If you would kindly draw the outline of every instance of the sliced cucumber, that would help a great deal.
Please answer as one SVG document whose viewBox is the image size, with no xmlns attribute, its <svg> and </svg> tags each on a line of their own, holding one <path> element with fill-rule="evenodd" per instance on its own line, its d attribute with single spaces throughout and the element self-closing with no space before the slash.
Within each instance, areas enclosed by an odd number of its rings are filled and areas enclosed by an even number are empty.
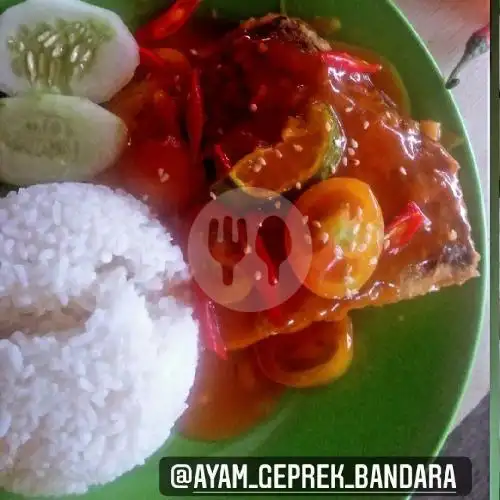
<svg viewBox="0 0 500 500">
<path fill-rule="evenodd" d="M 131 80 L 139 63 L 138 46 L 133 36 L 117 14 L 78 0 L 27 0 L 7 10 L 0 17 L 0 90 L 10 95 L 23 94 L 34 89 L 56 93 L 86 97 L 97 103 L 106 102 Z"/>
<path fill-rule="evenodd" d="M 46 94 L 45 95 L 8 98 L 0 100 L 0 181 L 20 186 L 38 183 L 62 181 L 83 181 L 91 178 L 107 168 L 115 162 L 127 143 L 127 127 L 121 119 L 99 106 L 84 98 Z"/>
</svg>

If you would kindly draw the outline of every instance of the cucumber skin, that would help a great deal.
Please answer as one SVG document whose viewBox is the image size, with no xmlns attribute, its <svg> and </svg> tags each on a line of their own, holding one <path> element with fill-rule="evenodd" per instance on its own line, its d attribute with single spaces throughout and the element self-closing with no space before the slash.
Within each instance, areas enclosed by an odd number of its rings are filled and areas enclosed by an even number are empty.
<svg viewBox="0 0 500 500">
<path fill-rule="evenodd" d="M 84 181 L 92 178 L 115 163 L 127 143 L 128 135 L 126 126 L 121 119 L 99 106 L 84 98 L 46 94 L 42 95 L 14 98 L 8 98 L 0 100 L 0 181 L 17 186 L 23 186 L 40 183 L 64 181 Z"/>
</svg>

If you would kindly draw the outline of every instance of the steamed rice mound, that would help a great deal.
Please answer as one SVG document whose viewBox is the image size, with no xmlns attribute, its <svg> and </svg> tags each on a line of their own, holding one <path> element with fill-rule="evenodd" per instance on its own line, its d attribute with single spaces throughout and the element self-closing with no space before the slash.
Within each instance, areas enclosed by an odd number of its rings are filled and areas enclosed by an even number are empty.
<svg viewBox="0 0 500 500">
<path fill-rule="evenodd" d="M 151 218 L 147 208 L 131 197 L 99 186 L 68 183 L 35 186 L 12 193 L 0 201 L 0 488 L 28 495 L 83 493 L 91 486 L 106 483 L 141 464 L 166 441 L 173 425 L 186 407 L 186 399 L 193 383 L 197 361 L 198 330 L 189 307 L 161 292 L 163 285 L 185 279 L 187 270 L 180 251 L 160 224 Z"/>
</svg>

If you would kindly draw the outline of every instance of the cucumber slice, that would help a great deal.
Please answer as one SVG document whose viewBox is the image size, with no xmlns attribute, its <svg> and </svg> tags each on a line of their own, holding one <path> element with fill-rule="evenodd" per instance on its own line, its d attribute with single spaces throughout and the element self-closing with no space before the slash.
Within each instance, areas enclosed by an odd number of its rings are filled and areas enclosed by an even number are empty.
<svg viewBox="0 0 500 500">
<path fill-rule="evenodd" d="M 131 80 L 139 63 L 139 50 L 135 39 L 118 15 L 108 10 L 94 6 L 79 0 L 27 0 L 7 10 L 0 17 L 0 90 L 10 95 L 22 94 L 33 90 L 86 97 L 97 103 L 108 101 Z"/>
<path fill-rule="evenodd" d="M 84 98 L 49 94 L 7 98 L 0 100 L 0 181 L 20 186 L 41 183 L 63 181 L 82 181 L 90 179 L 113 164 L 127 144 L 128 135 L 126 126 L 121 119 L 99 106 Z"/>
</svg>

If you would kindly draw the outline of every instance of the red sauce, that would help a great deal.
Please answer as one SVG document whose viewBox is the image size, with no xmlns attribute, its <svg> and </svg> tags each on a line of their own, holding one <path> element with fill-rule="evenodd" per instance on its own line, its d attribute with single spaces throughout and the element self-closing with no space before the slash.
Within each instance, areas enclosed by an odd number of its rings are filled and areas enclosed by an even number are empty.
<svg viewBox="0 0 500 500">
<path fill-rule="evenodd" d="M 400 116 L 405 114 L 404 94 L 390 71 L 385 70 L 373 77 L 331 72 L 329 80 L 325 79 L 315 60 L 291 44 L 283 44 L 258 30 L 239 37 L 237 42 L 226 43 L 224 52 L 216 43 L 234 26 L 211 20 L 195 20 L 168 41 L 168 46 L 178 49 L 188 56 L 192 64 L 199 67 L 206 108 L 203 151 L 209 155 L 214 144 L 222 144 L 233 163 L 260 145 L 277 142 L 286 119 L 292 114 L 300 114 L 305 103 L 313 96 L 330 103 L 339 115 L 348 139 L 348 150 L 335 175 L 358 178 L 369 184 L 381 205 L 386 225 L 401 212 L 409 201 L 415 201 L 430 221 L 429 227 L 416 235 L 408 246 L 396 255 L 385 253 L 368 283 L 348 300 L 339 301 L 323 299 L 302 288 L 282 308 L 288 323 L 277 328 L 264 313 L 241 313 L 218 307 L 224 341 L 231 349 L 242 348 L 272 334 L 302 330 L 316 320 L 337 320 L 344 317 L 350 309 L 395 301 L 413 294 L 407 288 L 413 279 L 432 274 L 439 264 L 469 266 L 474 262 L 475 255 L 457 176 L 458 165 L 442 147 L 421 134 L 417 123 Z M 196 382 L 189 400 L 189 408 L 179 424 L 180 430 L 189 437 L 212 440 L 232 437 L 252 427 L 273 412 L 283 388 L 261 374 L 251 348 L 230 353 L 228 362 L 220 360 L 210 352 L 202 351 Z M 191 201 L 195 204 L 208 200 L 209 183 L 199 188 L 204 192 Z M 377 56 L 361 49 L 347 49 L 370 60 L 377 60 Z M 185 213 L 176 213 L 173 220 L 186 219 Z M 171 187 L 186 190 L 186 185 Z"/>
</svg>

